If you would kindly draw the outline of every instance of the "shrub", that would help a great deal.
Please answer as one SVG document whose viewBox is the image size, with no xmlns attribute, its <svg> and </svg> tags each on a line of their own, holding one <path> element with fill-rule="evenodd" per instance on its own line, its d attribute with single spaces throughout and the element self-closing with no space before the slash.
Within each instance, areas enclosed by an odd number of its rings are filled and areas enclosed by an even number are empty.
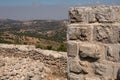
<svg viewBox="0 0 120 80">
<path fill-rule="evenodd" d="M 52 46 L 47 46 L 46 49 L 51 50 L 52 50 Z"/>
<path fill-rule="evenodd" d="M 35 45 L 36 48 L 40 48 L 42 49 L 44 48 L 40 45 Z"/>
<path fill-rule="evenodd" d="M 0 43 L 4 43 L 11 44 L 11 42 L 9 41 L 3 40 L 5 39 L 0 39 Z"/>
<path fill-rule="evenodd" d="M 58 47 L 57 51 L 61 51 L 66 52 L 67 50 L 66 46 L 62 44 Z"/>
</svg>

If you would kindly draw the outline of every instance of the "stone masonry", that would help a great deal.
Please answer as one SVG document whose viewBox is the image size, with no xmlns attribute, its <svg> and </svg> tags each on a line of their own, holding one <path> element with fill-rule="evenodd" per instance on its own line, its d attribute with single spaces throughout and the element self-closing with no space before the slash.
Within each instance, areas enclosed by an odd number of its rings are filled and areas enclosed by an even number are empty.
<svg viewBox="0 0 120 80">
<path fill-rule="evenodd" d="M 68 80 L 118 80 L 117 78 L 117 74 L 118 70 L 120 67 L 120 6 L 95 6 L 93 7 L 74 7 L 69 10 L 69 21 L 70 23 L 67 28 L 67 37 L 68 43 L 67 41 L 68 53 L 68 61 L 67 68 Z"/>
</svg>

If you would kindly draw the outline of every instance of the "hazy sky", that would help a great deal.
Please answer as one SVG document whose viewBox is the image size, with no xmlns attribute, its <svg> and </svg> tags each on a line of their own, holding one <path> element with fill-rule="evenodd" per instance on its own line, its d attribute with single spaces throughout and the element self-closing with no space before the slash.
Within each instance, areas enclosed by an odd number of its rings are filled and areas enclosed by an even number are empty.
<svg viewBox="0 0 120 80">
<path fill-rule="evenodd" d="M 116 4 L 120 5 L 120 0 L 0 0 L 0 18 L 6 18 L 23 20 L 34 19 L 67 19 L 68 15 L 68 11 L 69 7 L 74 6 L 82 5 L 82 6 L 86 5 L 90 5 L 105 4 Z"/>
</svg>

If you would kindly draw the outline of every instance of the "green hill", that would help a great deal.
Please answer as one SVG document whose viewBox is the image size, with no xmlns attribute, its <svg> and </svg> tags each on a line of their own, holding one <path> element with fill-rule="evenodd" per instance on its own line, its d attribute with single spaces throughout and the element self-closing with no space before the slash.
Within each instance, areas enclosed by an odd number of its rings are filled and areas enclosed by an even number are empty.
<svg viewBox="0 0 120 80">
<path fill-rule="evenodd" d="M 0 43 L 18 44 L 23 44 L 36 45 L 37 48 L 48 49 L 63 51 L 66 51 L 66 29 L 67 20 L 38 20 L 24 21 L 10 20 L 12 19 L 8 19 L 4 20 L 0 20 Z M 62 46 L 63 48 L 61 48 Z M 63 49 L 64 47 L 65 49 Z"/>
</svg>

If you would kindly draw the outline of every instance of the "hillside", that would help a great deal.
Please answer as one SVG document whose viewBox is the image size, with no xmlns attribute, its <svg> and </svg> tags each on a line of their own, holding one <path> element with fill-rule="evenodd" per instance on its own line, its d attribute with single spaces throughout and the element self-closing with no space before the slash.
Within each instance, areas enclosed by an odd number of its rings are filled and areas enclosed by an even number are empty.
<svg viewBox="0 0 120 80">
<path fill-rule="evenodd" d="M 59 20 L 61 21 L 53 20 L 36 20 L 26 21 L 22 21 L 7 19 L 3 19 L 5 20 L 0 20 L 0 43 L 17 44 L 23 44 L 36 45 L 37 48 L 47 49 L 51 50 L 66 51 L 66 44 L 65 46 L 66 40 L 66 27 L 67 21 L 65 20 Z"/>
</svg>

